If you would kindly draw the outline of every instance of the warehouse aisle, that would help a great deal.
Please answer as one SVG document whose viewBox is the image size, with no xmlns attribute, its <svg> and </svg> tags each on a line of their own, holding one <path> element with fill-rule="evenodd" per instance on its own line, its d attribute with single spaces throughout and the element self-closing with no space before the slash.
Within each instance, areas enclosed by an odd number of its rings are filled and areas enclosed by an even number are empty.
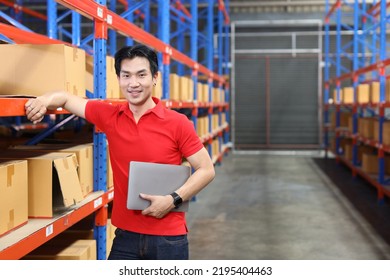
<svg viewBox="0 0 390 280">
<path fill-rule="evenodd" d="M 390 259 L 389 245 L 344 195 L 317 161 L 324 161 L 320 154 L 297 155 L 264 153 L 255 155 L 251 154 L 236 154 L 230 153 L 216 169 L 217 176 L 213 182 L 196 197 L 196 201 L 191 203 L 188 221 L 191 259 L 257 259 L 304 260 L 308 259 L 321 260 L 334 259 L 363 260 Z M 339 166 L 338 175 L 349 179 L 351 172 Z M 390 208 L 387 204 L 381 208 L 388 213 L 386 222 L 390 224 Z M 369 186 L 358 186 L 362 189 L 369 189 Z M 338 167 L 334 162 L 330 162 L 331 166 Z"/>
</svg>

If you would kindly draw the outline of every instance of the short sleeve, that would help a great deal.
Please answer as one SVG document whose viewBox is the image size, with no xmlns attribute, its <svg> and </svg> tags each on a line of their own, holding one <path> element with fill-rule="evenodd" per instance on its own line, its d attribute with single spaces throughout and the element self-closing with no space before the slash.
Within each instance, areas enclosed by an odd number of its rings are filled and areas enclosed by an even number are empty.
<svg viewBox="0 0 390 280">
<path fill-rule="evenodd" d="M 117 110 L 116 106 L 97 100 L 89 100 L 86 106 L 85 117 L 87 121 L 97 126 L 100 130 L 105 131 L 106 131 L 111 120 L 113 116 Z"/>
<path fill-rule="evenodd" d="M 181 128 L 181 132 L 179 136 L 179 148 L 184 157 L 189 158 L 187 157 L 191 156 L 202 149 L 204 147 L 198 135 L 197 134 L 193 123 L 185 116 L 182 119 L 180 127 Z"/>
</svg>

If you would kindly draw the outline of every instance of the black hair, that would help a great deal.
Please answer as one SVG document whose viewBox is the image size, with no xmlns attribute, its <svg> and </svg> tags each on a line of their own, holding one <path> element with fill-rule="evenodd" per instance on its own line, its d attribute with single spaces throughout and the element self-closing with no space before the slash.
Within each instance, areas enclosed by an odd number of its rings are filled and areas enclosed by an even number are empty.
<svg viewBox="0 0 390 280">
<path fill-rule="evenodd" d="M 150 70 L 153 76 L 157 73 L 158 69 L 158 61 L 156 52 L 152 49 L 146 46 L 141 44 L 136 44 L 138 45 L 130 46 L 126 46 L 118 50 L 115 55 L 115 67 L 116 75 L 119 76 L 121 68 L 121 64 L 124 59 L 132 59 L 136 57 L 143 57 L 147 59 L 148 59 L 150 66 Z"/>
</svg>

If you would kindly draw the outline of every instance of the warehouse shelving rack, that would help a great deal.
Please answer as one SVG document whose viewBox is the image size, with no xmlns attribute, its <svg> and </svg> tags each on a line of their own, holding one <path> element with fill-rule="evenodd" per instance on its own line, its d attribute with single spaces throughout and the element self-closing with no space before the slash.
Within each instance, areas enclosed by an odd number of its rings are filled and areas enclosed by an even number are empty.
<svg viewBox="0 0 390 280">
<path fill-rule="evenodd" d="M 324 142 L 325 150 L 329 151 L 329 136 L 330 132 L 329 121 L 329 110 L 334 109 L 336 114 L 335 127 L 335 148 L 334 153 L 337 160 L 342 162 L 351 169 L 353 176 L 360 175 L 377 189 L 378 202 L 383 202 L 385 195 L 390 197 L 390 191 L 385 174 L 385 153 L 390 152 L 389 148 L 382 144 L 383 134 L 383 124 L 385 120 L 385 110 L 390 107 L 390 103 L 385 100 L 386 80 L 386 69 L 390 63 L 386 53 L 386 25 L 390 22 L 386 10 L 389 5 L 385 0 L 373 1 L 370 8 L 365 1 L 354 1 L 350 2 L 338 0 L 331 7 L 328 0 L 326 4 L 325 29 L 325 60 L 324 77 L 325 81 L 324 96 Z M 358 161 L 358 143 L 374 147 L 378 152 L 378 175 L 374 176 L 363 171 Z M 362 137 L 358 132 L 358 116 L 363 114 L 365 110 L 376 115 L 379 125 L 378 141 Z M 370 102 L 362 104 L 357 102 L 358 87 L 360 83 L 368 82 L 379 79 L 380 89 L 379 103 Z M 349 82 L 353 85 L 354 102 L 350 104 L 344 104 L 341 99 L 341 82 Z M 340 130 L 340 115 L 341 109 L 346 109 L 352 112 L 352 131 Z M 342 138 L 352 139 L 352 161 L 346 159 L 340 149 L 340 142 Z M 330 24 L 332 20 L 336 26 L 336 60 L 330 58 Z M 341 34 L 342 29 L 353 30 L 353 40 L 342 45 Z M 351 7 L 352 12 L 353 24 L 349 25 L 344 21 L 347 15 L 343 18 L 343 5 Z M 342 66 L 341 60 L 346 57 L 352 61 L 352 69 Z M 335 86 L 336 94 L 333 104 L 329 103 L 331 86 Z M 331 66 L 335 67 L 336 76 L 331 78 L 329 75 Z M 353 55 L 347 53 L 347 48 L 353 48 Z M 371 52 L 371 60 L 366 55 L 366 49 Z M 366 74 L 371 74 L 371 80 L 366 78 Z"/>
<path fill-rule="evenodd" d="M 48 36 L 30 32 L 30 30 L 0 23 L 0 34 L 11 43 L 49 44 L 58 43 L 76 46 L 91 51 L 85 44 L 93 37 L 93 53 L 95 57 L 94 74 L 94 91 L 89 98 L 105 99 L 105 58 L 108 48 L 112 54 L 116 46 L 114 37 L 107 34 L 120 34 L 129 38 L 128 44 L 133 40 L 143 43 L 152 47 L 161 54 L 163 71 L 163 104 L 168 108 L 179 110 L 191 110 L 191 115 L 196 127 L 196 119 L 200 110 L 207 110 L 209 114 L 213 112 L 226 113 L 226 121 L 229 122 L 229 87 L 228 82 L 225 78 L 229 75 L 228 1 L 203 1 L 208 7 L 218 3 L 217 23 L 218 27 L 218 41 L 217 64 L 218 74 L 214 72 L 212 62 L 214 55 L 212 36 L 213 29 L 209 29 L 208 64 L 204 66 L 198 62 L 198 38 L 197 21 L 198 5 L 202 2 L 195 0 L 187 1 L 191 8 L 190 39 L 191 48 L 189 56 L 171 46 L 169 40 L 170 7 L 168 1 L 163 0 L 153 1 L 136 1 L 140 4 L 136 10 L 130 5 L 132 1 L 127 1 L 127 10 L 124 14 L 125 18 L 113 12 L 116 1 L 111 1 L 108 9 L 106 0 L 93 1 L 89 0 L 47 0 L 47 16 Z M 32 232 L 25 233 L 24 237 L 12 242 L 15 235 L 11 233 L 0 239 L 10 238 L 10 246 L 0 249 L 0 259 L 18 259 L 92 213 L 95 213 L 95 238 L 97 242 L 98 259 L 106 259 L 105 245 L 106 241 L 107 204 L 112 201 L 115 192 L 111 187 L 107 188 L 105 168 L 106 160 L 106 143 L 104 133 L 94 132 L 94 191 L 90 197 L 62 216 L 51 220 L 46 220 L 42 226 Z M 181 102 L 169 100 L 169 75 L 171 60 L 178 62 L 178 71 L 183 72 L 183 65 L 189 69 L 194 83 L 194 101 L 196 97 L 198 74 L 204 75 L 209 85 L 217 84 L 220 89 L 225 89 L 225 102 L 216 103 L 211 101 L 211 89 L 209 93 L 210 98 L 209 102 Z M 65 35 L 71 38 L 71 43 L 58 40 L 58 29 L 57 3 L 67 7 L 72 15 L 72 32 Z M 25 116 L 24 105 L 27 98 L 0 98 L 1 117 L 14 116 Z M 210 130 L 208 134 L 201 137 L 204 144 L 210 143 L 216 137 L 228 144 L 229 138 L 229 123 L 222 124 L 219 116 L 219 128 L 215 131 Z M 158 38 L 149 33 L 149 25 L 146 21 L 149 14 L 151 2 L 155 2 L 159 8 L 158 25 L 162 28 Z M 88 38 L 81 39 L 81 16 L 92 20 L 94 27 L 94 34 Z M 23 12 L 33 16 L 34 11 L 22 6 L 23 1 L 19 0 L 17 5 L 19 21 Z M 144 30 L 132 23 L 134 12 L 145 19 Z M 220 154 L 213 160 L 215 164 L 220 163 L 223 156 L 228 150 L 228 145 L 220 146 Z M 189 13 L 179 1 L 174 1 L 178 10 L 177 14 L 182 17 L 183 13 L 189 17 Z M 52 111 L 47 114 L 65 115 L 69 113 L 59 109 Z M 213 22 L 214 15 L 209 7 L 207 16 L 208 23 Z M 119 100 L 104 100 L 109 103 L 126 102 Z M 39 134 L 35 140 L 41 139 L 46 134 Z M 59 124 L 51 126 L 51 130 L 57 129 Z M 178 48 L 182 49 L 182 43 L 178 42 Z M 39 18 L 43 19 L 40 13 Z M 120 3 L 125 4 L 125 0 Z"/>
</svg>

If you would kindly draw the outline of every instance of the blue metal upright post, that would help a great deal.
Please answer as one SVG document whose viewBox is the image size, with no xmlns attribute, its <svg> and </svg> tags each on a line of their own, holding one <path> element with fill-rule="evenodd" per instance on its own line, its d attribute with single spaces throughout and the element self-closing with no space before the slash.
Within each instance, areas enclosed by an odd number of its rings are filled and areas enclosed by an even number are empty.
<svg viewBox="0 0 390 280">
<path fill-rule="evenodd" d="M 230 43 L 229 45 L 230 40 L 229 33 L 230 35 L 229 28 L 229 23 L 225 23 L 224 28 L 225 42 L 224 47 L 224 58 L 225 56 L 224 65 L 224 75 L 229 78 L 230 60 L 230 47 L 229 49 Z M 229 104 L 230 102 L 230 94 L 229 89 L 230 91 L 229 83 L 231 82 L 226 82 L 225 89 L 224 88 L 225 98 L 225 102 Z M 224 142 L 228 143 L 230 139 L 230 135 L 229 130 L 225 133 L 225 137 Z M 231 125 L 230 120 L 230 113 L 228 109 L 226 112 L 226 120 L 229 125 Z M 225 7 L 227 11 L 229 15 L 229 1 L 227 0 L 225 2 Z"/>
<path fill-rule="evenodd" d="M 379 103 L 380 112 L 379 117 L 379 141 L 380 145 L 379 154 L 379 176 L 378 180 L 380 184 L 385 184 L 385 165 L 384 154 L 382 145 L 383 135 L 384 113 L 384 109 L 381 109 L 386 99 L 385 98 L 386 75 L 385 66 L 381 66 L 379 69 L 380 94 Z M 380 5 L 380 51 L 379 60 L 383 62 L 386 58 L 387 43 L 386 42 L 386 32 L 387 20 L 386 11 L 387 9 L 385 0 L 381 0 Z"/>
<path fill-rule="evenodd" d="M 170 42 L 170 16 L 169 1 L 162 0 L 158 0 L 159 18 L 159 31 L 160 39 L 168 46 L 169 46 Z M 169 99 L 170 85 L 170 48 L 171 47 L 167 47 L 162 55 L 163 71 L 162 76 L 163 88 L 162 99 Z"/>
<path fill-rule="evenodd" d="M 114 56 L 117 49 L 117 34 L 115 30 L 109 29 L 108 34 L 108 49 L 109 53 L 107 53 L 111 56 Z M 109 4 L 109 8 L 111 11 L 116 12 L 116 10 L 117 0 L 111 0 Z"/>
<path fill-rule="evenodd" d="M 213 65 L 214 46 L 213 42 L 214 30 L 214 0 L 210 0 L 208 1 L 207 12 L 207 41 L 206 45 L 207 61 L 207 68 L 211 70 L 215 69 L 214 68 Z M 211 102 L 212 98 L 212 95 L 213 81 L 212 77 L 208 77 L 208 102 Z M 209 133 L 213 132 L 212 131 L 212 116 L 213 110 L 212 106 L 208 111 Z M 213 146 L 209 144 L 208 149 L 210 156 L 212 156 L 212 148 Z"/>
<path fill-rule="evenodd" d="M 58 35 L 57 16 L 57 3 L 54 1 L 56 0 L 47 0 L 47 36 L 53 39 L 58 39 Z"/>
<path fill-rule="evenodd" d="M 329 42 L 330 22 L 330 18 L 326 17 L 325 20 L 325 28 L 324 43 L 325 61 L 324 74 L 325 86 L 324 91 L 323 102 L 326 106 L 324 112 L 324 123 L 327 125 L 329 124 L 329 75 L 331 64 L 329 58 Z M 325 126 L 324 138 L 324 142 L 325 156 L 326 158 L 328 156 L 329 140 L 329 127 L 330 126 Z M 329 0 L 326 0 L 325 7 L 325 13 L 328 14 L 329 12 Z"/>
<path fill-rule="evenodd" d="M 134 21 L 134 12 L 129 12 L 126 17 L 127 21 L 129 21 L 131 23 L 135 22 Z M 126 37 L 126 42 L 127 46 L 132 46 L 134 44 L 134 40 L 130 37 Z M 128 10 L 132 10 L 132 5 L 134 1 L 133 0 L 129 0 L 127 1 L 128 5 Z"/>
<path fill-rule="evenodd" d="M 352 132 L 354 136 L 352 146 L 352 162 L 355 167 L 358 163 L 358 147 L 357 142 L 355 136 L 357 133 L 358 116 L 357 109 L 358 94 L 357 90 L 359 81 L 358 80 L 358 76 L 353 76 L 353 90 L 354 94 L 353 99 L 353 104 L 352 117 L 353 125 Z M 354 23 L 353 30 L 354 28 L 353 39 L 353 70 L 354 72 L 359 69 L 359 18 L 360 14 L 359 5 L 358 1 L 354 1 L 354 9 L 353 13 Z"/>
<path fill-rule="evenodd" d="M 94 98 L 105 99 L 106 97 L 106 44 L 107 24 L 103 18 L 100 20 L 95 20 L 94 23 L 95 27 L 94 48 Z M 106 137 L 104 133 L 95 132 L 93 136 L 94 142 L 94 191 L 107 191 L 107 148 Z M 106 259 L 106 225 L 96 225 L 95 222 L 94 233 L 97 244 L 97 258 L 100 260 Z M 106 0 L 96 0 L 97 3 L 106 6 Z"/>
<path fill-rule="evenodd" d="M 341 74 L 341 20 L 341 8 L 337 6 L 336 15 L 336 77 L 339 78 Z M 340 108 L 341 96 L 340 89 L 341 91 L 340 84 L 340 80 L 337 79 L 336 84 L 336 98 L 335 102 L 337 110 L 336 111 L 336 130 L 340 125 Z M 336 149 L 335 153 L 339 155 L 340 147 L 340 137 L 336 134 L 335 145 Z"/>
<path fill-rule="evenodd" d="M 190 55 L 192 60 L 194 61 L 198 61 L 198 0 L 191 0 L 191 15 L 192 19 L 191 23 L 190 42 Z M 197 96 L 198 94 L 197 89 L 198 89 L 197 85 L 198 81 L 198 69 L 195 67 L 192 71 L 191 76 L 193 83 L 193 100 L 197 100 Z M 197 122 L 198 114 L 198 110 L 194 110 L 194 112 L 192 115 L 192 120 L 196 130 L 198 125 Z"/>
</svg>

